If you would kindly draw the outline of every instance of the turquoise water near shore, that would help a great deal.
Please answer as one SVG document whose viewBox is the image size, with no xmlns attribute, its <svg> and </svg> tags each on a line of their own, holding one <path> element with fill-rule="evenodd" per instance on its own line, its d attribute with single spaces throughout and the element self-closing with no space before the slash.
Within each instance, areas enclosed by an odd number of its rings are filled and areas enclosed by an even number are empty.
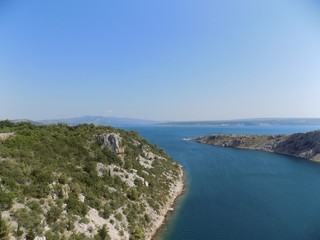
<svg viewBox="0 0 320 240">
<path fill-rule="evenodd" d="M 223 127 L 201 126 L 176 127 L 158 126 L 138 126 L 125 128 L 136 130 L 151 142 L 162 148 L 184 167 L 187 176 L 187 191 L 179 203 L 174 213 L 170 218 L 159 239 L 164 240 L 205 240 L 209 239 L 226 240 L 277 240 L 320 240 L 320 164 L 287 156 L 263 152 L 216 147 L 184 141 L 183 137 L 193 137 L 216 133 L 271 134 L 302 132 L 319 129 L 320 126 L 284 126 L 252 127 Z"/>
</svg>

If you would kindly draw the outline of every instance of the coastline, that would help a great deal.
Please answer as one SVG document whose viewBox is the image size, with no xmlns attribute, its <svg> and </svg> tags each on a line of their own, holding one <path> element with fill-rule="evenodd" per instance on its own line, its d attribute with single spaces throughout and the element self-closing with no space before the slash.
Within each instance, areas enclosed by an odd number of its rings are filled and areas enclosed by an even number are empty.
<svg viewBox="0 0 320 240">
<path fill-rule="evenodd" d="M 302 133 L 286 134 L 267 135 L 245 134 L 216 134 L 208 135 L 200 137 L 192 138 L 185 138 L 182 140 L 196 142 L 202 144 L 206 144 L 215 146 L 226 147 L 259 151 L 268 152 L 309 160 L 313 161 L 318 162 L 320 161 L 320 133 L 319 129 L 314 131 L 306 132 Z"/>
<path fill-rule="evenodd" d="M 174 191 L 173 195 L 169 198 L 167 203 L 162 210 L 161 219 L 161 221 L 157 222 L 151 232 L 146 235 L 146 239 L 149 240 L 154 240 L 158 238 L 164 228 L 167 224 L 171 214 L 175 211 L 175 207 L 186 191 L 186 178 L 185 173 L 182 166 L 180 166 L 180 170 L 181 170 L 179 178 L 179 180 L 175 183 L 176 187 L 176 191 Z"/>
</svg>

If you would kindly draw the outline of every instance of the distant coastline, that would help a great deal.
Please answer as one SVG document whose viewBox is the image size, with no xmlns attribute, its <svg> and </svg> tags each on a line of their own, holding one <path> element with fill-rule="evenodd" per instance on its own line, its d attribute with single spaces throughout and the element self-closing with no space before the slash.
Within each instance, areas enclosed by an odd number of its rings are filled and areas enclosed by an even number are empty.
<svg viewBox="0 0 320 240">
<path fill-rule="evenodd" d="M 209 135 L 201 137 L 184 139 L 185 140 L 190 141 L 217 146 L 226 147 L 230 147 L 244 149 L 254 150 L 277 153 L 320 162 L 320 130 L 303 133 L 299 133 L 288 135 L 253 135 L 231 134 L 217 134 Z"/>
<path fill-rule="evenodd" d="M 320 118 L 255 118 L 251 119 L 247 119 L 229 120 L 224 120 L 202 121 L 189 121 L 171 122 L 161 123 L 157 125 L 172 126 L 267 126 L 290 125 L 319 125 L 320 127 Z"/>
<path fill-rule="evenodd" d="M 140 126 L 206 126 L 220 126 L 224 127 L 231 126 L 278 126 L 291 125 L 300 126 L 305 125 L 316 126 L 320 126 L 320 118 L 254 118 L 244 119 L 222 120 L 193 121 L 169 121 L 171 120 L 164 121 L 144 119 L 130 118 L 126 118 L 106 116 L 84 116 L 80 117 L 52 119 L 39 120 L 35 121 L 27 119 L 15 119 L 9 121 L 16 122 L 28 122 L 32 123 L 36 125 L 57 124 L 63 123 L 71 126 L 81 124 L 91 124 L 105 126 Z"/>
</svg>

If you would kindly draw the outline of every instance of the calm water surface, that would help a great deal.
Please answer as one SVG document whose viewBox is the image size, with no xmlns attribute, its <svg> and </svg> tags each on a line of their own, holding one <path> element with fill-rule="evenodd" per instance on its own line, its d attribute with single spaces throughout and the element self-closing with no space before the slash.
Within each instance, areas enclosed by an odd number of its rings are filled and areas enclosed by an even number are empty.
<svg viewBox="0 0 320 240">
<path fill-rule="evenodd" d="M 162 148 L 184 167 L 187 175 L 187 192 L 177 207 L 167 226 L 159 238 L 163 240 L 272 240 L 320 240 L 320 164 L 285 156 L 262 152 L 216 147 L 183 141 L 183 137 L 192 137 L 215 133 L 273 134 L 282 133 L 291 133 L 319 129 L 320 126 L 243 127 L 149 127 L 141 127 L 127 127 L 127 129 L 136 129 L 141 135 Z"/>
</svg>

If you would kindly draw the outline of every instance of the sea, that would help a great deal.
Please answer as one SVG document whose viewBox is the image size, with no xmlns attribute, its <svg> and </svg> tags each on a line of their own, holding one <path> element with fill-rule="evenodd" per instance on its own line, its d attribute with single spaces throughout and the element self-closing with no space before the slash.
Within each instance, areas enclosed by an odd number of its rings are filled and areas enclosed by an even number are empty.
<svg viewBox="0 0 320 240">
<path fill-rule="evenodd" d="M 192 142 L 184 141 L 183 138 L 195 137 L 211 134 L 225 133 L 230 134 L 287 134 L 320 129 L 320 126 L 129 126 L 124 129 L 136 130 L 150 142 L 162 148 L 184 168 L 186 176 L 187 191 L 178 203 L 164 228 L 156 240 L 320 240 L 320 163 L 277 154 L 263 152 L 211 146 Z"/>
</svg>

